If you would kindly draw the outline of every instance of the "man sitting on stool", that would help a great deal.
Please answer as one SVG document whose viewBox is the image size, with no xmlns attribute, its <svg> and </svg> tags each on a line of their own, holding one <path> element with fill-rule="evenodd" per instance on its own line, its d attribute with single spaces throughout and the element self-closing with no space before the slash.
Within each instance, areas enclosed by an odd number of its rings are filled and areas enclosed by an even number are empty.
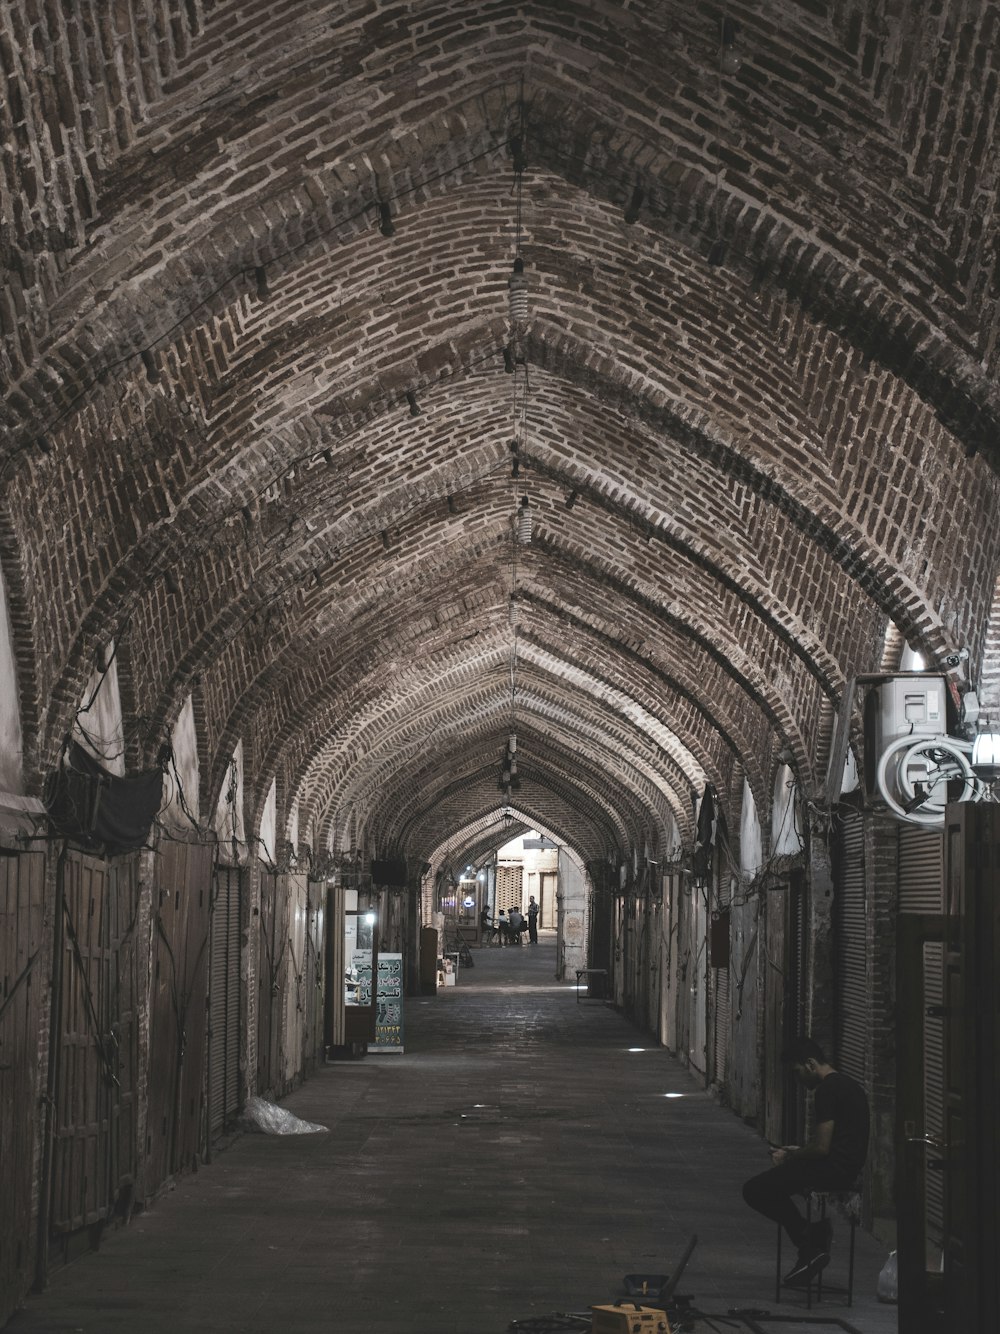
<svg viewBox="0 0 1000 1334">
<path fill-rule="evenodd" d="M 821 1047 L 809 1037 L 797 1038 L 782 1056 L 804 1088 L 815 1092 L 813 1137 L 807 1145 L 776 1148 L 771 1151 L 773 1168 L 745 1182 L 742 1195 L 750 1207 L 783 1227 L 799 1253 L 794 1266 L 783 1281 L 789 1285 L 805 1285 L 829 1263 L 832 1229 L 828 1219 L 808 1225 L 792 1197 L 818 1191 L 847 1191 L 854 1187 L 868 1151 L 869 1113 L 865 1092 L 857 1082 L 830 1066 Z"/>
<path fill-rule="evenodd" d="M 508 917 L 509 932 L 513 944 L 521 945 L 521 933 L 525 920 L 519 909 L 515 906 L 510 909 Z"/>
</svg>

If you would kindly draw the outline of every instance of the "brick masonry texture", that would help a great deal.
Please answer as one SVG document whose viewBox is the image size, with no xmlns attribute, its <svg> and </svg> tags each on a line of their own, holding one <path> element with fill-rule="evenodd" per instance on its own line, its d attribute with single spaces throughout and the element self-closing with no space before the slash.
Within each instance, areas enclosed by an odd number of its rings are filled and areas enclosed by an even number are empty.
<svg viewBox="0 0 1000 1334">
<path fill-rule="evenodd" d="M 707 4 L 406 4 L 175 0 L 65 6 L 13 0 L 0 12 L 0 470 L 0 547 L 18 663 L 27 789 L 38 793 L 81 699 L 98 645 L 120 642 L 129 763 L 149 763 L 190 693 L 195 696 L 206 813 L 214 808 L 238 740 L 248 751 L 249 826 L 277 777 L 281 826 L 294 806 L 322 848 L 353 842 L 419 862 L 496 811 L 498 761 L 511 724 L 511 665 L 527 812 L 590 859 L 692 828 L 692 797 L 710 780 L 731 808 L 745 773 L 767 830 L 776 753 L 789 749 L 805 792 L 821 791 L 834 719 L 847 681 L 882 665 L 886 638 L 936 657 L 967 645 L 970 680 L 998 693 L 997 206 L 998 4 L 738 5 L 740 72 L 719 77 L 717 13 Z M 530 288 L 528 323 L 510 325 L 506 282 L 519 243 Z M 513 543 L 514 509 L 526 495 L 535 521 L 531 546 Z M 396 233 L 380 235 L 378 204 L 388 205 Z"/>
</svg>

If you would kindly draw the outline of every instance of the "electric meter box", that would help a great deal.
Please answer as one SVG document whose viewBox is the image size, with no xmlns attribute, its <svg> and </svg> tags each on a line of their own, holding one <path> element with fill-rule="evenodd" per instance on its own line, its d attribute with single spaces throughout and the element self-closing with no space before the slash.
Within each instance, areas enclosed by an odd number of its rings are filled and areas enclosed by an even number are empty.
<svg viewBox="0 0 1000 1334">
<path fill-rule="evenodd" d="M 879 703 L 877 717 L 879 752 L 899 737 L 911 735 L 916 739 L 926 735 L 941 735 L 947 733 L 947 684 L 942 676 L 914 677 L 895 677 L 878 687 Z"/>
<path fill-rule="evenodd" d="M 924 736 L 945 735 L 950 734 L 957 719 L 947 680 L 939 675 L 911 673 L 888 678 L 867 693 L 864 704 L 864 786 L 869 797 L 877 797 L 876 770 L 881 755 L 892 742 L 904 736 L 912 736 L 916 741 Z"/>
</svg>

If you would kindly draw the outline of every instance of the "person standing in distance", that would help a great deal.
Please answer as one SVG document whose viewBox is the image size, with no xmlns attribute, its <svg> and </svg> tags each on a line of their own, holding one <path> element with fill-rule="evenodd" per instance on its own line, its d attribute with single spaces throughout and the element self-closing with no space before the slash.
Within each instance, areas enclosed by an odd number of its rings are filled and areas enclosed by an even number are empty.
<svg viewBox="0 0 1000 1334">
<path fill-rule="evenodd" d="M 538 944 L 537 926 L 539 907 L 534 897 L 530 895 L 527 911 L 527 919 L 529 938 L 529 944 Z"/>
<path fill-rule="evenodd" d="M 781 1056 L 804 1087 L 814 1093 L 814 1134 L 807 1145 L 778 1147 L 771 1150 L 772 1169 L 748 1180 L 743 1187 L 743 1198 L 752 1209 L 782 1226 L 797 1249 L 797 1260 L 783 1281 L 790 1286 L 805 1285 L 829 1263 L 832 1228 L 828 1219 L 808 1225 L 792 1196 L 818 1191 L 846 1191 L 854 1187 L 866 1157 L 869 1138 L 869 1110 L 865 1092 L 856 1081 L 835 1069 L 827 1060 L 822 1048 L 809 1037 L 795 1039 Z"/>
</svg>

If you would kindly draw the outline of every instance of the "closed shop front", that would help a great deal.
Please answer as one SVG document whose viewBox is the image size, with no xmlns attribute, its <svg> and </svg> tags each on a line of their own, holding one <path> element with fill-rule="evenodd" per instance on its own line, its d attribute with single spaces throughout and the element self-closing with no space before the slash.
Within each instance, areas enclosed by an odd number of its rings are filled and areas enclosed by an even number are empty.
<svg viewBox="0 0 1000 1334">
<path fill-rule="evenodd" d="M 869 1001 L 864 839 L 864 824 L 861 813 L 846 816 L 839 825 L 835 846 L 835 895 L 834 918 L 835 946 L 835 1061 L 837 1068 L 866 1085 L 866 1054 L 868 1049 Z"/>
<path fill-rule="evenodd" d="M 156 880 L 153 893 L 153 976 L 151 989 L 148 1122 L 146 1144 L 146 1186 L 153 1191 L 176 1172 L 194 1167 L 205 1145 L 203 1122 L 208 1023 L 207 1012 L 213 846 L 171 839 L 162 844 L 155 865 Z"/>
<path fill-rule="evenodd" d="M 44 991 L 43 920 L 45 861 L 41 854 L 7 852 L 0 856 L 0 977 L 3 981 L 0 1005 L 0 1197 L 5 1204 L 0 1213 L 0 1327 L 11 1314 L 19 1294 L 30 1286 L 32 1185 L 38 1101 L 40 1008 Z"/>
<path fill-rule="evenodd" d="M 238 867 L 218 866 L 215 871 L 211 923 L 209 1052 L 208 1056 L 209 1094 L 209 1131 L 212 1138 L 217 1137 L 240 1114 L 241 1090 L 239 1055 L 241 1035 L 241 950 L 242 928 L 241 873 Z"/>
<path fill-rule="evenodd" d="M 145 978 L 145 952 L 139 941 L 139 876 L 135 854 L 111 861 L 68 850 L 58 866 L 58 913 L 53 988 L 53 1055 L 51 1073 L 52 1144 L 49 1166 L 48 1231 L 53 1241 L 105 1222 L 118 1206 L 124 1211 L 131 1202 L 138 1175 L 138 1084 L 139 1054 L 138 1005 Z"/>
</svg>

